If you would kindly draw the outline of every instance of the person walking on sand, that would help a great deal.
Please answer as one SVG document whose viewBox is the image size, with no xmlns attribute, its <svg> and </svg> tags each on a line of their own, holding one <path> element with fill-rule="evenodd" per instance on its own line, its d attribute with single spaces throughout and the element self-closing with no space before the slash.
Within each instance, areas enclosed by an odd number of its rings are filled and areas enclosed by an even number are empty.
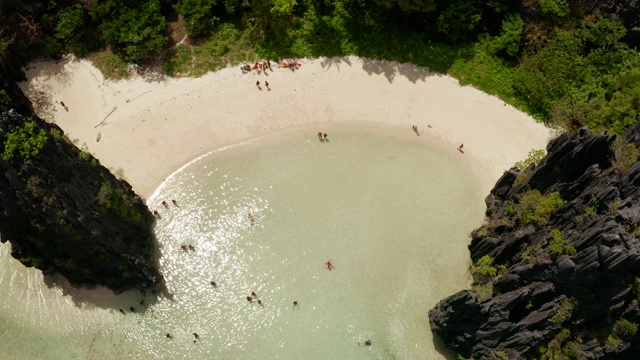
<svg viewBox="0 0 640 360">
<path fill-rule="evenodd" d="M 319 132 L 318 135 L 319 140 L 322 142 L 323 142 L 323 133 L 321 132 Z"/>
<path fill-rule="evenodd" d="M 329 134 L 325 133 L 322 135 L 324 136 L 324 140 L 327 141 L 328 141 L 328 135 Z"/>
<path fill-rule="evenodd" d="M 332 260 L 330 260 L 326 262 L 327 269 L 330 271 L 333 269 L 333 265 L 331 261 Z"/>
<path fill-rule="evenodd" d="M 464 145 L 462 142 L 459 147 L 456 149 L 462 153 L 464 153 L 463 149 Z"/>
<path fill-rule="evenodd" d="M 265 85 L 268 90 L 269 92 L 270 90 L 268 81 L 265 81 Z"/>
<path fill-rule="evenodd" d="M 256 85 L 260 90 L 260 81 L 258 81 L 260 80 L 256 81 Z"/>
<path fill-rule="evenodd" d="M 417 136 L 420 136 L 418 129 L 416 125 L 413 125 L 412 128 L 414 132 L 415 132 Z"/>
</svg>

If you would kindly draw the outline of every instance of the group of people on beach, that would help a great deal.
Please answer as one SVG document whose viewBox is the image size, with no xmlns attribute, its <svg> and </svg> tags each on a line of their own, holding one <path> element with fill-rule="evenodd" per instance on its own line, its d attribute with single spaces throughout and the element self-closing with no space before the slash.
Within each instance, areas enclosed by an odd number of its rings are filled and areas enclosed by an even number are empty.
<svg viewBox="0 0 640 360">
<path fill-rule="evenodd" d="M 271 67 L 271 63 L 270 60 L 266 60 L 262 62 L 256 62 L 253 67 L 250 65 L 245 65 L 241 67 L 241 70 L 243 74 L 252 72 L 254 70 L 259 72 L 261 71 L 265 71 L 268 69 L 273 71 Z"/>
<path fill-rule="evenodd" d="M 328 136 L 328 134 L 321 131 L 317 134 L 317 135 L 320 141 L 323 142 L 327 142 L 329 141 Z"/>
<path fill-rule="evenodd" d="M 259 75 L 262 72 L 268 76 L 267 69 L 273 72 L 270 60 L 265 60 L 261 62 L 257 62 L 252 66 L 248 64 L 240 67 L 243 74 L 252 73 L 252 71 L 256 71 Z M 290 63 L 282 62 L 282 67 L 284 68 L 297 69 L 303 65 L 296 60 L 292 60 Z M 259 90 L 263 90 L 262 89 L 260 80 L 256 80 L 256 85 Z M 268 91 L 271 91 L 270 87 L 269 82 L 265 80 L 264 84 Z"/>
</svg>

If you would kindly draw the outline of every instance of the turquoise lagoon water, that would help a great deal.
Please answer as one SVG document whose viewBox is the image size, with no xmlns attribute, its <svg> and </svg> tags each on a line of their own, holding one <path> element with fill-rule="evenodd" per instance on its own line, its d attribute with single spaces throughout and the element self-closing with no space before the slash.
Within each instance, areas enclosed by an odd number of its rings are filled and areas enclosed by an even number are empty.
<svg viewBox="0 0 640 360">
<path fill-rule="evenodd" d="M 38 359 L 445 359 L 436 347 L 428 322 L 428 310 L 444 297 L 468 286 L 468 233 L 482 223 L 487 188 L 463 154 L 436 144 L 428 136 L 416 137 L 410 129 L 324 125 L 331 141 L 324 143 L 317 140 L 315 128 L 297 128 L 217 151 L 192 162 L 167 179 L 147 203 L 161 214 L 155 227 L 162 253 L 160 262 L 170 294 L 138 304 L 142 296 L 137 291 L 115 296 L 104 290 L 76 290 L 59 278 L 43 278 L 39 271 L 24 268 L 9 256 L 9 245 L 1 246 L 0 290 L 4 297 L 0 305 L 0 332 L 3 358 Z M 135 307 L 136 313 L 119 314 L 118 308 Z M 263 304 L 245 299 L 254 291 Z M 180 245 L 192 245 L 195 251 L 183 251 Z M 330 260 L 334 267 L 330 272 L 324 264 Z M 193 344 L 195 331 L 200 338 Z M 372 346 L 362 345 L 370 338 Z M 166 199 L 168 208 L 159 204 Z"/>
</svg>

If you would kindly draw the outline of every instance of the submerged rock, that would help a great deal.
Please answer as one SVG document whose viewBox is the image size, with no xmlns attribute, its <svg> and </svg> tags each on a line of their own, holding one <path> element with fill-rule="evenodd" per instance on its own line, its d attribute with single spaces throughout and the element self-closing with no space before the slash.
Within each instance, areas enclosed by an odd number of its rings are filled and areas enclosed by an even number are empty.
<svg viewBox="0 0 640 360">
<path fill-rule="evenodd" d="M 154 217 L 143 202 L 132 190 L 129 184 L 116 178 L 91 155 L 76 148 L 56 125 L 47 123 L 36 117 L 26 117 L 13 110 L 0 113 L 0 143 L 2 152 L 0 182 L 0 232 L 2 242 L 11 242 L 12 256 L 27 266 L 33 266 L 48 274 L 61 272 L 73 285 L 90 284 L 106 286 L 117 293 L 132 288 L 152 288 L 162 282 L 155 255 L 156 247 L 153 231 Z"/>
<path fill-rule="evenodd" d="M 432 330 L 444 340 L 445 345 L 468 359 L 627 359 L 640 358 L 640 337 L 637 330 L 640 319 L 638 303 L 640 296 L 640 164 L 638 160 L 639 124 L 627 132 L 621 143 L 614 143 L 616 137 L 605 133 L 593 134 L 586 129 L 564 134 L 549 143 L 547 156 L 537 165 L 524 170 L 513 168 L 504 174 L 486 199 L 487 224 L 475 231 L 469 248 L 475 265 L 472 269 L 477 292 L 462 291 L 441 301 L 429 313 Z"/>
</svg>

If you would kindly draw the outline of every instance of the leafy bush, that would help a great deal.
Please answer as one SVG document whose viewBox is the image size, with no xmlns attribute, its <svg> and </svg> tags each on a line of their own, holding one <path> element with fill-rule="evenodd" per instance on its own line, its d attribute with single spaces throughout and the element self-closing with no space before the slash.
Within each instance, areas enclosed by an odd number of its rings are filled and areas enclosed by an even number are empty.
<svg viewBox="0 0 640 360">
<path fill-rule="evenodd" d="M 608 336 L 605 343 L 605 348 L 608 349 L 612 349 L 620 345 L 621 341 L 617 334 L 613 333 L 612 333 L 608 335 Z"/>
<path fill-rule="evenodd" d="M 554 322 L 559 324 L 564 322 L 570 318 L 574 310 L 578 306 L 578 301 L 574 298 L 565 298 L 560 305 L 556 313 L 551 320 Z"/>
<path fill-rule="evenodd" d="M 497 276 L 497 269 L 493 265 L 493 258 L 487 255 L 485 255 L 478 260 L 475 266 L 472 266 L 470 270 L 472 275 L 473 275 L 474 279 L 484 277 L 493 277 Z"/>
<path fill-rule="evenodd" d="M 568 240 L 564 238 L 562 231 L 557 229 L 553 229 L 550 234 L 549 247 L 554 255 L 560 255 L 564 254 L 569 255 L 576 255 L 576 250 L 574 246 L 568 244 Z"/>
<path fill-rule="evenodd" d="M 178 13 L 184 15 L 185 26 L 188 34 L 192 37 L 198 37 L 209 34 L 218 18 L 213 15 L 213 8 L 217 5 L 218 1 L 216 0 L 180 0 L 174 7 Z"/>
<path fill-rule="evenodd" d="M 568 360 L 579 359 L 581 353 L 579 344 L 572 342 L 568 342 L 571 335 L 570 329 L 563 328 L 546 347 L 540 347 L 541 360 Z"/>
<path fill-rule="evenodd" d="M 102 53 L 98 53 L 92 54 L 89 58 L 93 63 L 101 72 L 105 79 L 119 79 L 123 78 L 127 76 L 127 67 L 125 63 L 119 55 L 104 52 Z"/>
<path fill-rule="evenodd" d="M 526 225 L 530 224 L 543 225 L 548 222 L 552 213 L 564 203 L 558 192 L 553 192 L 544 196 L 537 190 L 530 190 L 517 195 L 517 202 L 510 200 L 505 209 L 505 216 L 513 216 L 520 221 L 521 224 Z"/>
<path fill-rule="evenodd" d="M 10 104 L 11 103 L 11 99 L 4 89 L 0 89 L 0 106 L 6 106 Z"/>
<path fill-rule="evenodd" d="M 136 61 L 144 59 L 155 53 L 158 53 L 166 42 L 166 38 L 163 34 L 165 26 L 165 19 L 160 12 L 160 5 L 158 0 L 149 0 L 137 6 L 126 2 L 115 5 L 111 2 L 101 3 L 95 3 L 93 10 L 94 16 L 101 16 L 103 22 L 98 26 L 105 40 L 123 54 L 125 61 Z"/>
<path fill-rule="evenodd" d="M 638 325 L 625 319 L 621 319 L 615 322 L 613 327 L 613 331 L 618 335 L 624 337 L 630 337 L 636 335 L 638 329 Z"/>
<path fill-rule="evenodd" d="M 442 10 L 436 20 L 436 29 L 450 40 L 456 42 L 469 39 L 474 36 L 474 31 L 481 21 L 482 17 L 482 13 L 481 4 L 476 0 L 460 0 L 456 1 L 452 1 L 449 6 Z"/>
<path fill-rule="evenodd" d="M 95 33 L 95 29 L 87 24 L 89 20 L 83 10 L 79 7 L 61 10 L 58 14 L 58 22 L 55 29 L 55 38 L 66 44 L 66 49 L 71 52 L 79 56 L 85 56 L 90 52 L 98 49 L 100 44 L 101 38 Z"/>
<path fill-rule="evenodd" d="M 541 12 L 544 16 L 551 20 L 558 21 L 565 17 L 569 14 L 569 6 L 566 0 L 539 0 Z"/>
<path fill-rule="evenodd" d="M 502 21 L 502 30 L 499 36 L 493 38 L 492 43 L 492 48 L 494 52 L 503 51 L 508 55 L 512 57 L 516 57 L 519 54 L 522 34 L 524 29 L 524 22 L 518 13 L 511 13 Z"/>
<path fill-rule="evenodd" d="M 613 144 L 615 157 L 614 165 L 618 173 L 622 174 L 628 171 L 638 160 L 640 156 L 640 152 L 633 141 L 623 146 L 621 141 L 617 141 Z"/>
<path fill-rule="evenodd" d="M 132 222 L 139 222 L 141 218 L 140 214 L 136 212 L 128 198 L 120 194 L 115 190 L 114 190 L 110 181 L 104 178 L 103 181 L 96 197 L 97 202 L 101 206 L 103 210 L 114 209 L 124 220 Z"/>
<path fill-rule="evenodd" d="M 527 158 L 521 161 L 517 162 L 513 165 L 521 170 L 527 169 L 530 164 L 538 164 L 546 155 L 546 149 L 533 149 L 529 151 Z"/>
<path fill-rule="evenodd" d="M 27 122 L 22 126 L 18 127 L 11 132 L 7 134 L 7 138 L 4 145 L 3 159 L 8 162 L 18 156 L 20 161 L 26 161 L 33 157 L 37 156 L 39 152 L 44 146 L 47 140 L 46 132 L 42 129 L 37 130 L 35 122 Z"/>
</svg>

